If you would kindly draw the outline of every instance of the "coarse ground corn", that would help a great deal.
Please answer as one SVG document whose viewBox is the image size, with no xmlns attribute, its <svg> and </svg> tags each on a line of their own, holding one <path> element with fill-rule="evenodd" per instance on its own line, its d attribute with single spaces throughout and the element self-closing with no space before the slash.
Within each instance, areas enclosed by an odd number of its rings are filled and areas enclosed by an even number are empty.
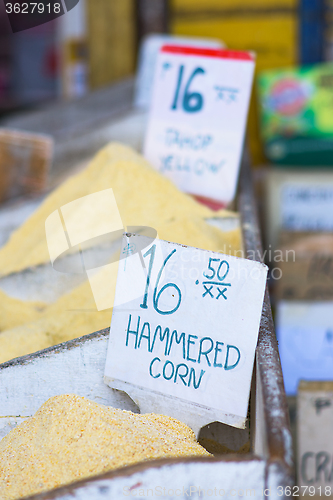
<svg viewBox="0 0 333 500">
<path fill-rule="evenodd" d="M 208 452 L 197 443 L 193 431 L 183 423 L 167 416 L 152 414 L 141 415 L 100 405 L 78 395 L 62 395 L 51 398 L 43 404 L 36 414 L 14 429 L 0 442 L 0 499 L 5 500 L 13 500 L 44 491 L 141 461 L 166 457 L 198 456 L 211 456 Z"/>
<path fill-rule="evenodd" d="M 109 327 L 111 322 L 112 309 L 97 311 L 89 283 L 86 282 L 60 297 L 56 303 L 47 306 L 36 315 L 34 320 L 5 330 L 0 333 L 0 364 L 11 359 L 41 350 L 54 345 Z M 6 301 L 0 301 L 0 326 L 1 324 L 1 313 L 3 309 L 6 315 Z M 19 320 L 20 310 L 17 307 L 17 315 Z M 114 277 L 114 284 L 116 281 L 116 274 Z M 27 303 L 22 304 L 27 308 Z M 113 286 L 111 282 L 109 286 Z"/>
<path fill-rule="evenodd" d="M 83 171 L 71 177 L 48 196 L 36 212 L 16 231 L 12 235 L 9 241 L 0 251 L 0 276 L 14 273 L 27 268 L 45 263 L 50 261 L 45 234 L 45 221 L 49 215 L 67 203 L 82 197 L 112 187 L 122 221 L 125 226 L 148 226 L 157 230 L 160 239 L 166 240 L 212 251 L 220 251 L 224 249 L 232 254 L 241 248 L 241 232 L 238 230 L 223 232 L 207 224 L 205 219 L 211 217 L 235 216 L 234 213 L 223 210 L 214 212 L 182 192 L 170 181 L 150 166 L 144 158 L 129 147 L 116 143 L 112 143 L 102 149 Z"/>
<path fill-rule="evenodd" d="M 224 232 L 206 223 L 206 218 L 215 217 L 235 217 L 234 213 L 222 210 L 218 212 L 214 212 L 180 191 L 166 178 L 153 169 L 143 157 L 128 147 L 114 143 L 107 146 L 99 152 L 87 168 L 70 178 L 49 195 L 38 209 L 12 236 L 8 242 L 0 251 L 0 277 L 49 262 L 49 256 L 45 234 L 45 220 L 50 214 L 70 201 L 107 188 L 112 188 L 115 196 L 121 217 L 125 226 L 149 226 L 156 229 L 160 238 L 178 243 L 214 251 L 222 251 L 233 254 L 243 248 L 240 229 Z M 79 337 L 110 326 L 112 310 L 97 311 L 89 283 L 87 282 L 61 296 L 55 304 L 46 304 L 23 301 L 9 297 L 0 290 L 0 363 L 63 342 Z M 115 287 L 118 270 L 114 267 L 114 274 L 108 278 L 110 288 Z M 43 289 L 52 286 L 52 282 L 39 283 L 42 296 Z"/>
</svg>

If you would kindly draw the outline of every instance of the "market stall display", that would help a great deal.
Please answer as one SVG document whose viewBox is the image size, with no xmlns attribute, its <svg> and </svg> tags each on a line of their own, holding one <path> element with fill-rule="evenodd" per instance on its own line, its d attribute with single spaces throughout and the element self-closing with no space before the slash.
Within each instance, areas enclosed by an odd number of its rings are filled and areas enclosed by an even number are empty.
<svg viewBox="0 0 333 500">
<path fill-rule="evenodd" d="M 81 494 L 96 498 L 107 495 L 111 498 L 123 497 L 123 487 L 138 489 L 138 482 L 150 488 L 158 484 L 175 489 L 181 482 L 185 486 L 198 483 L 198 477 L 202 487 L 207 488 L 213 484 L 218 488 L 251 488 L 261 493 L 264 489 L 271 489 L 273 497 L 277 497 L 281 488 L 292 483 L 292 463 L 289 426 L 281 371 L 270 312 L 269 299 L 266 293 L 260 329 L 250 407 L 250 428 L 242 430 L 215 424 L 201 431 L 201 437 L 205 437 L 206 443 L 213 439 L 216 449 L 228 453 L 215 459 L 185 460 L 174 459 L 162 464 L 145 463 L 128 468 L 101 479 L 96 479 L 71 487 L 77 496 Z M 109 406 L 136 411 L 136 407 L 128 397 L 109 388 L 102 382 L 108 336 L 109 331 L 105 330 L 5 363 L 0 367 L 1 391 L 0 399 L 1 435 L 5 435 L 20 422 L 33 415 L 48 398 L 61 394 L 76 394 Z M 248 170 L 248 164 L 245 157 L 237 200 L 240 213 L 245 255 L 253 259 L 260 259 L 261 251 L 254 202 Z M 217 227 L 206 226 L 205 218 L 214 219 L 206 207 L 199 207 L 193 226 L 198 239 L 200 234 L 198 228 L 204 228 L 204 241 L 215 241 L 216 247 L 224 242 Z M 62 498 L 69 490 L 60 490 L 52 493 L 54 497 Z M 172 220 L 165 228 L 165 233 L 178 225 Z M 70 325 L 63 332 L 76 337 Z M 60 204 L 50 207 L 49 213 L 61 207 L 62 199 Z M 179 220 L 180 225 L 190 219 L 184 217 Z M 250 450 L 250 455 L 242 456 L 244 450 Z M 134 194 L 133 187 L 128 192 L 129 196 Z M 44 263 L 40 263 L 33 272 L 37 271 Z M 192 208 L 195 202 L 189 198 Z M 25 271 L 23 266 L 18 272 Z M 237 455 L 230 454 L 237 451 Z"/>
</svg>

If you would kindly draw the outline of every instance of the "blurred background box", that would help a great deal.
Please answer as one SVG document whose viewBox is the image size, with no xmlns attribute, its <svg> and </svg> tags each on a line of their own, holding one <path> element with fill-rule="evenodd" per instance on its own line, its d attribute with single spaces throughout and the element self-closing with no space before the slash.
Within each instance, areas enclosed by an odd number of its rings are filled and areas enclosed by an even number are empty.
<svg viewBox="0 0 333 500">
<path fill-rule="evenodd" d="M 176 36 L 161 34 L 152 34 L 144 37 L 141 43 L 138 58 L 136 77 L 134 103 L 136 107 L 148 110 L 149 108 L 152 95 L 155 68 L 159 51 L 165 44 L 198 47 L 221 48 L 225 46 L 220 40 L 211 38 Z"/>
<path fill-rule="evenodd" d="M 277 336 L 286 392 L 290 396 L 296 396 L 298 384 L 301 379 L 308 380 L 333 380 L 333 374 L 333 301 L 319 302 L 305 302 L 279 301 L 276 307 Z"/>
<path fill-rule="evenodd" d="M 297 411 L 298 415 L 297 424 L 298 450 L 298 483 L 300 487 L 311 486 L 311 489 L 307 488 L 305 497 L 313 496 L 314 486 L 316 489 L 316 498 L 328 497 L 332 497 L 333 493 L 332 489 L 333 471 L 333 435 L 332 431 L 333 421 L 333 382 L 326 381 L 322 382 L 314 381 L 301 381 L 298 389 L 297 400 Z M 305 490 L 302 487 L 300 494 Z"/>
<path fill-rule="evenodd" d="M 11 35 L 6 24 L 4 19 L 1 15 L 1 12 L 4 6 L 0 6 L 0 113 L 2 108 L 6 108 L 10 104 L 11 82 Z"/>
<path fill-rule="evenodd" d="M 276 299 L 281 300 L 312 300 L 316 301 L 325 300 L 333 300 L 333 233 L 298 233 L 282 232 L 280 238 L 281 262 L 275 262 L 273 265 L 281 270 L 281 277 L 274 282 L 274 294 Z"/>
<path fill-rule="evenodd" d="M 324 63 L 311 66 L 306 66 L 298 68 L 291 68 L 261 72 L 258 79 L 258 89 L 260 100 L 261 124 L 261 133 L 265 148 L 265 154 L 272 162 L 284 164 L 303 165 L 332 165 L 333 149 L 333 115 L 331 111 L 333 99 L 333 63 Z"/>
<path fill-rule="evenodd" d="M 13 198 L 28 194 L 35 194 L 43 192 L 46 186 L 47 176 L 52 159 L 53 151 L 53 140 L 50 136 L 26 133 L 5 129 L 0 129 L 0 202 Z"/>
<path fill-rule="evenodd" d="M 134 73 L 136 56 L 136 13 L 134 0 L 87 0 L 88 47 L 89 69 L 89 78 L 90 88 L 95 89 L 99 87 L 104 86 Z"/>
<path fill-rule="evenodd" d="M 266 247 L 273 251 L 279 247 L 279 234 L 285 231 L 298 233 L 333 232 L 333 170 L 325 169 L 296 169 L 291 167 L 281 168 L 271 168 L 265 172 L 264 187 L 265 194 L 264 219 Z"/>
</svg>

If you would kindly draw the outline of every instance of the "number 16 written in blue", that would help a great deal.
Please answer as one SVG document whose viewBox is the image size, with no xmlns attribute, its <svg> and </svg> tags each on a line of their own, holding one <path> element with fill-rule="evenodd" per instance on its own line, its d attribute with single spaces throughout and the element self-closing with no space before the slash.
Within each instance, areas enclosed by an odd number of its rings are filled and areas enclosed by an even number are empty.
<svg viewBox="0 0 333 500">
<path fill-rule="evenodd" d="M 182 107 L 185 112 L 192 113 L 201 111 L 203 107 L 204 102 L 203 95 L 198 92 L 190 92 L 189 88 L 193 80 L 196 75 L 205 74 L 204 69 L 200 67 L 196 67 L 189 78 L 185 87 L 182 102 Z M 178 102 L 180 90 L 181 88 L 184 70 L 184 65 L 181 65 L 179 69 L 177 85 L 174 96 L 173 102 L 171 108 L 172 110 L 176 110 Z"/>
</svg>

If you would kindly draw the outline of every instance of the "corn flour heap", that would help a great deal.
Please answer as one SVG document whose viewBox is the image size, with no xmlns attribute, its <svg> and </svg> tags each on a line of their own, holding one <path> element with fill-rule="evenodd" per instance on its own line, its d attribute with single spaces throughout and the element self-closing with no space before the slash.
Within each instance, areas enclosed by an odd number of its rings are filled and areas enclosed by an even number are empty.
<svg viewBox="0 0 333 500">
<path fill-rule="evenodd" d="M 234 213 L 223 210 L 214 212 L 182 192 L 171 182 L 151 167 L 143 157 L 130 148 L 119 144 L 113 143 L 102 149 L 84 170 L 71 177 L 50 194 L 32 216 L 13 234 L 8 242 L 0 251 L 0 277 L 49 263 L 49 255 L 45 233 L 45 222 L 48 216 L 66 204 L 79 198 L 112 187 L 122 221 L 125 226 L 148 226 L 157 230 L 159 238 L 199 248 L 233 254 L 243 248 L 240 229 L 224 232 L 208 224 L 205 219 L 216 217 L 236 217 Z M 0 290 L 0 363 L 21 356 L 79 337 L 110 326 L 112 310 L 97 311 L 88 281 L 62 295 L 55 304 L 50 304 L 22 301 L 9 297 Z M 109 279 L 110 287 L 116 288 L 117 270 L 115 266 L 113 275 Z M 43 289 L 53 285 L 47 282 L 40 284 L 41 296 Z"/>
<path fill-rule="evenodd" d="M 142 415 L 97 404 L 85 398 L 74 395 L 62 395 L 51 398 L 43 404 L 36 414 L 14 429 L 0 442 L 0 499 L 5 500 L 12 500 L 35 494 L 115 469 L 147 460 L 169 457 L 200 456 L 211 456 L 208 452 L 197 443 L 193 431 L 186 425 L 170 417 L 153 414 Z"/>
<path fill-rule="evenodd" d="M 114 142 L 100 151 L 88 166 L 81 172 L 71 177 L 52 193 L 47 198 L 39 208 L 11 237 L 8 243 L 0 251 L 0 276 L 6 275 L 50 261 L 45 235 L 45 221 L 49 215 L 62 206 L 81 197 L 112 187 L 124 226 L 148 226 L 157 230 L 160 239 L 214 251 L 220 251 L 229 243 L 231 252 L 240 248 L 240 231 L 224 233 L 206 223 L 205 218 L 220 216 L 233 216 L 234 214 L 224 210 L 214 212 L 180 191 L 174 184 L 151 167 L 143 157 L 130 148 Z"/>
</svg>

